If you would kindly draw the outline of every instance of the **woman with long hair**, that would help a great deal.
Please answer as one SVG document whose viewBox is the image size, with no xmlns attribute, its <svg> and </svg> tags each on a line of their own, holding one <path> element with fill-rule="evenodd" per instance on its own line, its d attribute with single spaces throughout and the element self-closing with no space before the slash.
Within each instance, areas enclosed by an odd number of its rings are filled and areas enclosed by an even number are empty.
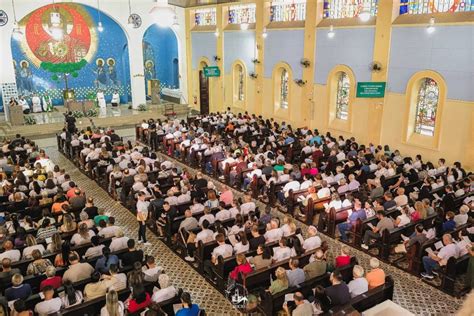
<svg viewBox="0 0 474 316">
<path fill-rule="evenodd" d="M 25 259 L 31 259 L 32 257 L 32 252 L 37 249 L 42 255 L 45 251 L 45 247 L 41 244 L 37 244 L 36 238 L 33 235 L 29 234 L 26 237 L 26 243 L 27 247 L 23 249 L 23 254 L 22 258 Z"/>
<path fill-rule="evenodd" d="M 70 215 L 72 214 L 65 214 L 63 218 L 63 223 L 60 227 L 58 231 L 67 233 L 71 232 L 76 231 L 77 227 L 77 223 L 74 221 L 72 216 Z"/>
<path fill-rule="evenodd" d="M 140 283 L 141 284 L 137 284 L 132 288 L 132 292 L 130 297 L 127 301 L 126 303 L 128 312 L 132 314 L 146 307 L 150 304 L 151 300 L 150 296 L 145 290 L 144 286 Z"/>
<path fill-rule="evenodd" d="M 88 243 L 91 241 L 91 237 L 95 235 L 93 231 L 89 229 L 85 223 L 82 223 L 79 227 L 77 233 L 72 236 L 71 241 L 70 241 L 72 245 L 80 245 Z"/>
<path fill-rule="evenodd" d="M 71 281 L 67 280 L 63 283 L 65 295 L 62 298 L 63 307 L 65 308 L 79 304 L 83 301 L 83 295 L 81 291 L 75 289 Z"/>
<path fill-rule="evenodd" d="M 117 292 L 113 289 L 111 289 L 107 292 L 106 297 L 106 305 L 101 309 L 100 316 L 123 316 L 124 314 L 124 310 L 125 310 L 123 302 L 119 301 Z"/>
</svg>

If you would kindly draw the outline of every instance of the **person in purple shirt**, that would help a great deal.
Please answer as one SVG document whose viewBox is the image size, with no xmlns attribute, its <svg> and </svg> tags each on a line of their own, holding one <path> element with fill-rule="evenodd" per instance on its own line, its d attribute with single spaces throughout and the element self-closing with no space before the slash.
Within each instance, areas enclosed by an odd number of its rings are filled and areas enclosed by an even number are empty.
<svg viewBox="0 0 474 316">
<path fill-rule="evenodd" d="M 354 201 L 354 205 L 352 213 L 351 213 L 346 222 L 345 222 L 338 224 L 338 228 L 341 235 L 341 240 L 343 241 L 347 241 L 347 237 L 346 232 L 351 230 L 353 225 L 355 225 L 358 219 L 362 220 L 366 220 L 366 215 L 365 211 L 362 207 L 361 201 L 357 198 L 355 198 Z"/>
</svg>

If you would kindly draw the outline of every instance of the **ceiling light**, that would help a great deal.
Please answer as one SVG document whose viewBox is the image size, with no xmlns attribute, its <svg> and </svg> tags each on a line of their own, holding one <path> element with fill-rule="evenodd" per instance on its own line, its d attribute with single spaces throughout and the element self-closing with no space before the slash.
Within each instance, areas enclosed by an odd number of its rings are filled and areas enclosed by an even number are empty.
<svg viewBox="0 0 474 316">
<path fill-rule="evenodd" d="M 152 15 L 156 24 L 161 27 L 170 27 L 174 25 L 174 21 L 176 14 L 168 4 L 167 0 L 156 0 L 156 3 L 154 7 L 150 10 L 150 14 Z"/>
<path fill-rule="evenodd" d="M 241 23 L 240 25 L 240 29 L 246 31 L 244 30 L 248 30 L 249 26 L 249 24 L 247 23 Z"/>
<path fill-rule="evenodd" d="M 215 37 L 219 37 L 219 31 L 217 28 L 216 31 L 214 33 Z"/>
<path fill-rule="evenodd" d="M 99 32 L 103 32 L 104 28 L 103 27 L 102 22 L 98 22 L 97 29 Z"/>
<path fill-rule="evenodd" d="M 98 21 L 97 28 L 98 32 L 103 32 L 104 28 L 101 21 L 100 6 L 99 0 L 97 0 L 97 5 Z"/>
<path fill-rule="evenodd" d="M 426 30 L 428 33 L 429 34 L 433 33 L 435 30 L 435 25 L 434 27 L 435 22 L 435 18 L 433 17 L 431 17 L 429 21 L 429 25 L 428 25 Z"/>
<path fill-rule="evenodd" d="M 262 37 L 263 39 L 267 38 L 268 34 L 266 28 L 263 29 Z"/>
<path fill-rule="evenodd" d="M 332 24 L 331 26 L 330 24 L 329 32 L 327 34 L 328 38 L 332 39 L 335 35 L 334 29 Z"/>
</svg>

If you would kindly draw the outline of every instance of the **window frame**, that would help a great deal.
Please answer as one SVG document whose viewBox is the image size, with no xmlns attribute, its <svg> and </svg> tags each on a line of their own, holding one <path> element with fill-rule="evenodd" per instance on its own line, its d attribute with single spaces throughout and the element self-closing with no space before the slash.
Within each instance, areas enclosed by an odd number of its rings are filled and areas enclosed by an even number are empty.
<svg viewBox="0 0 474 316">
<path fill-rule="evenodd" d="M 434 150 L 439 150 L 441 130 L 442 130 L 442 118 L 444 105 L 446 101 L 447 92 L 447 88 L 445 80 L 439 73 L 429 70 L 428 70 L 415 73 L 408 82 L 406 92 L 405 118 L 402 143 L 403 143 Z M 429 78 L 435 81 L 438 86 L 438 102 L 436 114 L 436 119 L 433 136 L 424 135 L 415 132 L 418 101 L 418 95 L 422 82 L 425 78 Z"/>
<path fill-rule="evenodd" d="M 247 102 L 248 98 L 247 97 L 248 93 L 247 84 L 247 69 L 244 62 L 240 60 L 236 60 L 232 65 L 232 70 L 231 74 L 232 78 L 232 100 L 233 106 L 242 109 L 246 109 Z M 243 79 L 243 96 L 244 94 L 243 100 L 239 100 L 239 81 L 237 77 L 237 67 L 242 67 Z"/>
<path fill-rule="evenodd" d="M 337 65 L 332 69 L 328 75 L 327 87 L 328 103 L 328 126 L 333 129 L 344 132 L 352 132 L 353 124 L 353 104 L 355 100 L 356 94 L 356 79 L 354 73 L 351 68 L 345 65 Z M 347 120 L 343 119 L 337 118 L 336 114 L 337 110 L 337 99 L 339 75 L 342 72 L 346 73 L 348 77 L 350 85 L 349 90 L 349 95 L 347 115 Z"/>
<path fill-rule="evenodd" d="M 286 120 L 288 120 L 290 116 L 292 104 L 291 99 L 292 96 L 293 72 L 290 65 L 284 62 L 279 62 L 274 66 L 272 76 L 273 102 L 273 109 L 274 115 Z M 288 74 L 288 91 L 287 100 L 288 106 L 285 108 L 281 107 L 281 76 L 284 69 Z"/>
</svg>

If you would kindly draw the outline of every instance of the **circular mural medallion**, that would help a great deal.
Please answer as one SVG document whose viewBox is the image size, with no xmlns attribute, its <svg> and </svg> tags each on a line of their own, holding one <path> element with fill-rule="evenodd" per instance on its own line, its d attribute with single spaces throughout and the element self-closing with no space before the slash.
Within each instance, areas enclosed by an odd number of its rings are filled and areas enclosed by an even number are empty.
<svg viewBox="0 0 474 316">
<path fill-rule="evenodd" d="M 7 24 L 8 22 L 8 17 L 7 13 L 3 10 L 0 10 L 0 26 L 3 26 Z"/>
</svg>

